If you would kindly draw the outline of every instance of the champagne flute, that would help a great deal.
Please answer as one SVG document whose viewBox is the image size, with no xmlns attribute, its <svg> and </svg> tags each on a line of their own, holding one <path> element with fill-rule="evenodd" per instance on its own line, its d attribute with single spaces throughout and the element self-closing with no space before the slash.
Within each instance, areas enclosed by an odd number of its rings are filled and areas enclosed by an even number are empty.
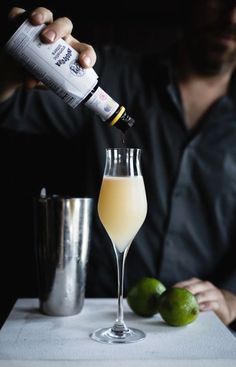
<svg viewBox="0 0 236 367">
<path fill-rule="evenodd" d="M 147 211 L 147 203 L 144 183 L 140 165 L 141 150 L 136 148 L 110 148 L 106 150 L 106 158 L 105 167 L 98 203 L 98 211 L 99 217 L 109 236 L 113 245 L 117 263 L 118 289 L 118 304 L 117 317 L 113 326 L 109 328 L 102 328 L 95 331 L 90 335 L 93 340 L 105 343 L 129 343 L 141 340 L 145 337 L 145 333 L 137 329 L 127 327 L 124 321 L 123 304 L 123 287 L 125 259 L 129 248 L 133 239 L 142 225 L 145 219 Z"/>
</svg>

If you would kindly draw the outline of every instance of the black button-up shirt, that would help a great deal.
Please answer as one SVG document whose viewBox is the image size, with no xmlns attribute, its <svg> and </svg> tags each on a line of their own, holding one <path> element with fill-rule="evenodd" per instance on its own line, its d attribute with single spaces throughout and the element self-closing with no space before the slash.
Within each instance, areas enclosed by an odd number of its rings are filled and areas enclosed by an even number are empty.
<svg viewBox="0 0 236 367">
<path fill-rule="evenodd" d="M 127 146 L 142 148 L 142 169 L 147 192 L 148 208 L 147 218 L 132 244 L 126 260 L 125 283 L 126 290 L 143 276 L 157 277 L 168 286 L 174 283 L 194 276 L 212 281 L 218 286 L 236 292 L 236 135 L 236 117 L 234 83 L 229 94 L 215 102 L 202 119 L 196 129 L 189 131 L 186 127 L 179 94 L 171 64 L 159 63 L 157 56 L 139 58 L 117 50 L 105 49 L 98 56 L 96 67 L 102 87 L 116 100 L 125 106 L 129 114 L 136 119 L 136 124 L 127 135 Z M 39 192 L 42 187 L 46 187 L 49 193 L 62 193 L 94 197 L 95 203 L 93 230 L 88 273 L 87 296 L 116 296 L 116 266 L 112 245 L 97 216 L 96 205 L 104 167 L 106 147 L 120 146 L 122 139 L 120 132 L 101 123 L 98 117 L 83 106 L 73 110 L 51 92 L 19 90 L 13 98 L 0 106 L 1 118 L 1 161 L 8 157 L 8 164 L 1 164 L 5 169 L 3 182 L 4 190 L 14 192 L 14 199 L 19 201 L 18 215 L 15 215 L 15 225 L 19 230 L 17 243 L 13 243 L 22 259 L 27 264 L 23 286 L 28 284 L 29 274 L 35 273 L 34 264 L 26 254 L 31 254 L 33 232 L 29 235 L 33 215 L 22 214 L 24 200 Z M 8 247 L 13 246 L 8 238 Z"/>
</svg>

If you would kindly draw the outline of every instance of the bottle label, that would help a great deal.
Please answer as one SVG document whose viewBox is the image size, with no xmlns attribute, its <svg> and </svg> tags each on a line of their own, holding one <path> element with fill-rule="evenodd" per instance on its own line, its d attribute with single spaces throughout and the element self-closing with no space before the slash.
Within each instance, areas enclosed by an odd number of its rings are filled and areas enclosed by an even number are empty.
<svg viewBox="0 0 236 367">
<path fill-rule="evenodd" d="M 92 68 L 86 69 L 82 68 L 77 62 L 79 54 L 69 45 L 62 39 L 60 39 L 52 44 L 43 44 L 38 36 L 46 25 L 33 26 L 27 19 L 13 35 L 6 45 L 6 51 L 14 58 L 29 72 L 37 79 L 41 81 L 58 95 L 68 104 L 73 108 L 77 107 L 83 99 L 87 96 L 97 83 L 98 76 Z"/>
<path fill-rule="evenodd" d="M 85 104 L 88 107 L 100 116 L 100 118 L 104 121 L 108 120 L 115 112 L 119 106 L 119 104 L 112 99 L 102 88 L 98 87 L 94 93 Z"/>
</svg>

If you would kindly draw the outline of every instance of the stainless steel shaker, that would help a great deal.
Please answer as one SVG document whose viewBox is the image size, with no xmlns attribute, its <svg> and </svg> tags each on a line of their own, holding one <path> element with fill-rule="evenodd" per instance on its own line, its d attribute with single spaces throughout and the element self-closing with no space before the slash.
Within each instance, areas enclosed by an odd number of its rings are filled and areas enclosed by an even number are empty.
<svg viewBox="0 0 236 367">
<path fill-rule="evenodd" d="M 53 195 L 48 197 L 40 197 L 35 200 L 35 237 L 36 257 L 38 269 L 38 278 L 40 309 L 42 313 L 55 316 L 66 316 L 79 313 L 82 309 L 84 302 L 86 279 L 86 268 L 90 245 L 92 214 L 92 208 L 93 200 L 89 198 L 62 197 L 62 196 Z"/>
</svg>

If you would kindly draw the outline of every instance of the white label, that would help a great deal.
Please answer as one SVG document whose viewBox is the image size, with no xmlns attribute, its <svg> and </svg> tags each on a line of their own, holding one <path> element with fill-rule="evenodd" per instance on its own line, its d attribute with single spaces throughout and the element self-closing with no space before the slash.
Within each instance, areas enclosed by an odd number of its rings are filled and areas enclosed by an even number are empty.
<svg viewBox="0 0 236 367">
<path fill-rule="evenodd" d="M 103 121 L 108 120 L 115 112 L 119 106 L 119 104 L 112 99 L 102 88 L 98 87 L 96 91 L 94 93 L 85 104 L 87 106 L 96 113 L 100 116 Z"/>
<path fill-rule="evenodd" d="M 79 54 L 69 45 L 62 39 L 59 40 L 50 45 L 42 43 L 39 36 L 45 25 L 33 26 L 27 19 L 17 30 L 5 46 L 7 52 L 24 66 L 34 77 L 43 82 L 46 86 L 50 88 L 68 104 L 74 108 L 87 96 L 97 83 L 98 76 L 92 68 L 86 69 L 82 68 L 77 62 Z"/>
</svg>

